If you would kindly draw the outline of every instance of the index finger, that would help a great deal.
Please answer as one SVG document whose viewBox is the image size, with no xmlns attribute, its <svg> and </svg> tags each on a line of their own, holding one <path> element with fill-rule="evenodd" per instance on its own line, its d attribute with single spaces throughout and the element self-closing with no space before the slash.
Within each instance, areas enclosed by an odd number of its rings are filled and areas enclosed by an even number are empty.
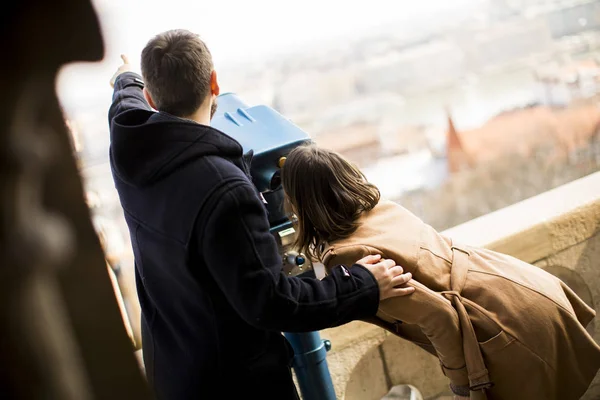
<svg viewBox="0 0 600 400">
<path fill-rule="evenodd" d="M 128 58 L 125 54 L 121 54 L 121 59 L 122 59 L 124 64 L 129 64 L 129 60 Z"/>
<path fill-rule="evenodd" d="M 379 255 L 369 255 L 357 261 L 356 264 L 363 265 L 369 265 L 376 264 L 381 258 L 381 256 Z"/>
</svg>

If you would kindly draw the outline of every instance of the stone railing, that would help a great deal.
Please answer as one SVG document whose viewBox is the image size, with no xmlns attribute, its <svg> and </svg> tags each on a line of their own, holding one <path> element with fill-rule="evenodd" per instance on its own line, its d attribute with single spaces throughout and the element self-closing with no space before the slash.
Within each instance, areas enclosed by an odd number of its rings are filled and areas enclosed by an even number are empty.
<svg viewBox="0 0 600 400">
<path fill-rule="evenodd" d="M 577 294 L 600 314 L 600 171 L 537 196 L 445 231 L 445 235 L 471 245 L 484 247 L 514 256 L 548 271 L 557 276 L 570 286 Z M 322 337 L 331 340 L 333 346 L 328 356 L 328 361 L 338 398 L 349 400 L 380 400 L 394 385 L 409 384 L 419 389 L 425 399 L 434 398 L 448 392 L 446 378 L 442 375 L 437 359 L 411 343 L 398 338 L 375 326 L 360 322 L 353 322 L 342 327 L 321 331 Z M 600 374 L 582 399 L 600 399 Z M 593 321 L 587 328 L 600 344 L 600 323 Z"/>
</svg>

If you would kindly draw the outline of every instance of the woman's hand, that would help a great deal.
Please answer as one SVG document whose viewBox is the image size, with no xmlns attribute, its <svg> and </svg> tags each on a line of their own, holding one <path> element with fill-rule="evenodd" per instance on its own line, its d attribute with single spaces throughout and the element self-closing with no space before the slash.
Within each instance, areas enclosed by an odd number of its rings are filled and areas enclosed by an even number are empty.
<svg viewBox="0 0 600 400">
<path fill-rule="evenodd" d="M 380 301 L 394 297 L 409 295 L 415 291 L 415 287 L 406 286 L 412 277 L 411 273 L 403 274 L 403 268 L 397 265 L 393 260 L 387 259 L 381 259 L 381 255 L 370 255 L 359 260 L 355 263 L 364 266 L 373 274 L 379 285 L 380 297 Z"/>
</svg>

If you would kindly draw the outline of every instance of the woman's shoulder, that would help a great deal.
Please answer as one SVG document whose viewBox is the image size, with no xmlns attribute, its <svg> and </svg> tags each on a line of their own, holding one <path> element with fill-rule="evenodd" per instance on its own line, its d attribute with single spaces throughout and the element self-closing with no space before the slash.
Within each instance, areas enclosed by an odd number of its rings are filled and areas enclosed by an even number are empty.
<svg viewBox="0 0 600 400">
<path fill-rule="evenodd" d="M 417 217 L 400 205 L 394 202 L 388 200 L 382 199 L 372 210 L 364 213 L 359 220 L 360 225 L 354 233 L 348 237 L 324 244 L 323 251 L 323 255 L 327 254 L 354 253 L 361 251 L 373 254 L 381 253 L 380 247 L 395 239 L 398 239 L 399 232 L 403 232 L 412 236 L 418 230 L 422 227 L 423 222 Z"/>
<path fill-rule="evenodd" d="M 399 204 L 395 202 L 386 199 L 382 199 L 373 209 L 363 214 L 360 219 L 361 225 L 367 224 L 378 223 L 376 224 L 384 223 L 384 225 L 393 224 L 403 224 L 410 221 L 417 223 L 423 223 L 420 219 L 411 212 Z"/>
<path fill-rule="evenodd" d="M 397 203 L 387 200 L 381 200 L 377 206 L 372 210 L 363 214 L 359 220 L 360 224 L 354 233 L 348 237 L 328 244 L 324 250 L 329 250 L 330 257 L 343 254 L 355 256 L 359 254 L 379 254 L 388 258 L 392 257 L 398 262 L 402 262 L 406 265 L 416 262 L 419 244 L 421 240 L 421 235 L 426 225 L 422 220 Z"/>
</svg>

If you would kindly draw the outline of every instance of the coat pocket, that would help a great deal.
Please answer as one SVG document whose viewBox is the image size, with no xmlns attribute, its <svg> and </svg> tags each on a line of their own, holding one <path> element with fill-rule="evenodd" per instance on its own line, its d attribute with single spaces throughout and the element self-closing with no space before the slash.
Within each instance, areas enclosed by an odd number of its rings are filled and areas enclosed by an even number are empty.
<svg viewBox="0 0 600 400">
<path fill-rule="evenodd" d="M 515 341 L 515 339 L 504 331 L 502 331 L 495 336 L 483 342 L 480 342 L 479 345 L 481 349 L 484 356 L 490 356 L 495 353 L 504 349 Z"/>
<path fill-rule="evenodd" d="M 508 333 L 503 331 L 493 337 L 479 344 L 491 379 L 494 385 L 487 394 L 490 399 L 528 400 L 535 399 L 557 399 L 553 394 L 554 379 L 547 379 L 555 375 L 541 359 Z"/>
</svg>

